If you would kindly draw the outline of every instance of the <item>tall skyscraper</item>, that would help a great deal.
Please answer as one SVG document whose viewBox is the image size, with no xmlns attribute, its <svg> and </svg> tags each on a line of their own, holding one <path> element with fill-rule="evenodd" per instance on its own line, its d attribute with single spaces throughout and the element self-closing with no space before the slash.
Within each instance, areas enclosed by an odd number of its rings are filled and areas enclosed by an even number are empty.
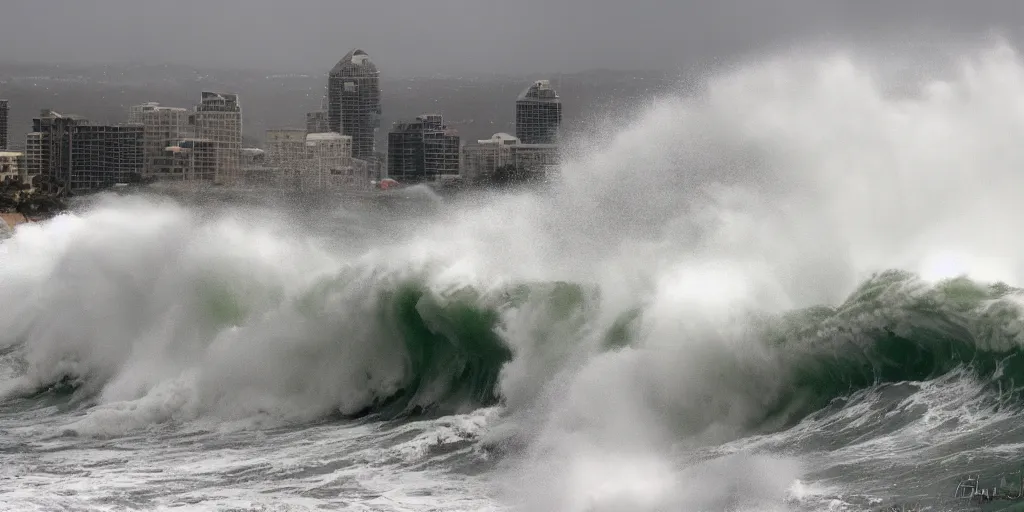
<svg viewBox="0 0 1024 512">
<path fill-rule="evenodd" d="M 195 108 L 195 112 L 191 115 L 190 120 L 196 138 L 211 142 L 215 149 L 217 170 L 215 182 L 221 184 L 235 184 L 241 177 L 242 121 L 242 112 L 237 94 L 231 94 L 203 91 L 201 101 Z"/>
<path fill-rule="evenodd" d="M 416 183 L 435 180 L 442 177 L 453 177 L 459 175 L 460 139 L 456 132 L 443 125 L 442 116 L 437 114 L 424 114 L 409 122 L 396 123 L 388 137 L 388 177 L 404 183 Z"/>
<path fill-rule="evenodd" d="M 0 152 L 9 148 L 8 129 L 9 131 L 9 104 L 8 100 L 0 99 Z"/>
<path fill-rule="evenodd" d="M 144 133 L 144 174 L 149 175 L 157 174 L 158 162 L 164 159 L 166 148 L 173 146 L 182 140 L 191 137 L 191 130 L 189 124 L 189 111 L 184 108 L 164 107 L 152 102 L 130 107 L 130 123 L 142 124 Z"/>
<path fill-rule="evenodd" d="M 548 80 L 538 80 L 525 89 L 516 102 L 516 135 L 523 144 L 555 144 L 562 119 L 562 107 L 560 99 Z"/>
<path fill-rule="evenodd" d="M 33 132 L 27 136 L 27 154 L 28 175 L 41 174 L 48 178 L 49 182 L 65 192 L 83 192 L 125 182 L 134 174 L 143 172 L 143 127 L 139 125 L 104 125 L 92 124 L 82 117 L 62 114 L 45 109 L 39 117 L 33 120 Z"/>
<path fill-rule="evenodd" d="M 374 157 L 376 131 L 379 127 L 381 111 L 381 94 L 378 69 L 365 51 L 359 49 L 354 49 L 339 61 L 330 72 L 328 84 L 327 112 L 330 131 L 352 137 L 353 145 L 353 157 L 371 161 Z"/>
</svg>

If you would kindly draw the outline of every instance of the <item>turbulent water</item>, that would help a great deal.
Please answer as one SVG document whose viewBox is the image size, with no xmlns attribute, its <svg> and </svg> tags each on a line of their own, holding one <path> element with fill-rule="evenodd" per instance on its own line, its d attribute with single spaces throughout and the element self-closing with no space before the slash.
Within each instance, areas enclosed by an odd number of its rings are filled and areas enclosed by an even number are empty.
<svg viewBox="0 0 1024 512">
<path fill-rule="evenodd" d="M 488 194 L 441 203 L 422 190 L 414 208 L 321 203 L 299 207 L 285 202 L 194 201 L 147 195 L 105 197 L 45 223 L 20 226 L 0 247 L 0 506 L 10 510 L 302 510 L 745 511 L 750 510 L 1007 509 L 1021 501 L 957 499 L 957 484 L 972 474 L 1005 498 L 1019 493 L 1024 421 L 1024 283 L 1024 66 L 1015 51 L 1000 47 L 957 57 L 953 64 L 932 70 L 887 68 L 855 55 L 789 54 L 711 76 L 697 95 L 653 99 L 635 119 L 599 121 L 587 139 L 572 141 L 558 181 L 545 189 Z"/>
</svg>

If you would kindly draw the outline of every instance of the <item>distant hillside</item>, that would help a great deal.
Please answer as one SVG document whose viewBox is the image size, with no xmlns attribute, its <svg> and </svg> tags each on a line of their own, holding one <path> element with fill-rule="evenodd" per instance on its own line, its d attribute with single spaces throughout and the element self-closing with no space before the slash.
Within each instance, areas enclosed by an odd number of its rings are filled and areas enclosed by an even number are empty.
<svg viewBox="0 0 1024 512">
<path fill-rule="evenodd" d="M 43 108 L 82 115 L 95 121 L 118 122 L 126 120 L 128 106 L 148 101 L 156 101 L 169 106 L 192 107 L 204 89 L 240 93 L 244 116 L 244 129 L 247 145 L 262 142 L 266 128 L 304 126 L 304 112 L 319 108 L 327 75 L 277 74 L 236 70 L 213 70 L 176 66 L 111 66 L 77 67 L 0 63 L 0 98 L 10 99 L 11 112 L 10 127 L 12 143 L 17 147 L 25 142 L 23 134 L 31 130 L 31 120 Z M 677 85 L 675 78 L 659 72 L 632 72 L 598 71 L 550 76 L 519 76 L 431 77 L 408 79 L 389 79 L 385 71 L 382 80 L 384 114 L 379 143 L 382 148 L 392 122 L 428 112 L 439 112 L 467 140 L 486 138 L 497 131 L 513 131 L 514 100 L 533 79 L 550 78 L 563 98 L 565 125 L 570 132 L 591 116 L 669 91 Z"/>
</svg>

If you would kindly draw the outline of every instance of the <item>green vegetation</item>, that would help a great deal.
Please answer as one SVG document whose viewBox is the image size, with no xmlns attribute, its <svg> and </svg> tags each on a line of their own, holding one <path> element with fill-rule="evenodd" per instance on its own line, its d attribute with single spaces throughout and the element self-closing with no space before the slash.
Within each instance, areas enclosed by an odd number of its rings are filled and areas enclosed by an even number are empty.
<svg viewBox="0 0 1024 512">
<path fill-rule="evenodd" d="M 20 213 L 30 217 L 48 216 L 66 210 L 66 204 L 53 192 L 48 192 L 46 188 L 42 187 L 35 188 L 15 180 L 6 180 L 0 183 L 0 213 Z"/>
</svg>

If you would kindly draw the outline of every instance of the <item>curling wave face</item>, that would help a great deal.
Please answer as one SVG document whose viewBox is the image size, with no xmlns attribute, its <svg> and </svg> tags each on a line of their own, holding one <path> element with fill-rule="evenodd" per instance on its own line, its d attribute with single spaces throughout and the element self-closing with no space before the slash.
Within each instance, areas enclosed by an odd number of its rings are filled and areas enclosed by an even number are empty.
<svg viewBox="0 0 1024 512">
<path fill-rule="evenodd" d="M 572 145 L 558 183 L 547 191 L 478 196 L 389 224 L 343 208 L 303 224 L 281 209 L 197 208 L 150 196 L 110 198 L 42 224 L 22 226 L 0 246 L 0 336 L 4 373 L 0 391 L 7 402 L 60 393 L 82 412 L 58 427 L 83 436 L 116 436 L 142 429 L 195 423 L 300 424 L 331 417 L 445 415 L 498 404 L 501 412 L 478 441 L 482 452 L 502 456 L 492 474 L 503 499 L 529 510 L 622 510 L 786 508 L 807 491 L 793 482 L 827 462 L 784 450 L 807 439 L 808 424 L 825 430 L 888 389 L 903 401 L 969 383 L 983 409 L 1014 415 L 1024 374 L 1020 283 L 1024 246 L 1014 235 L 1023 227 L 1024 153 L 1024 69 L 1013 51 L 999 47 L 954 64 L 950 80 L 921 82 L 913 94 L 892 95 L 878 70 L 853 57 L 786 56 L 709 78 L 702 94 L 654 101 L 629 126 L 606 129 Z M 905 422 L 871 427 L 908 436 L 926 417 L 907 413 Z M 753 456 L 742 447 L 762 443 L 781 449 Z"/>
</svg>

